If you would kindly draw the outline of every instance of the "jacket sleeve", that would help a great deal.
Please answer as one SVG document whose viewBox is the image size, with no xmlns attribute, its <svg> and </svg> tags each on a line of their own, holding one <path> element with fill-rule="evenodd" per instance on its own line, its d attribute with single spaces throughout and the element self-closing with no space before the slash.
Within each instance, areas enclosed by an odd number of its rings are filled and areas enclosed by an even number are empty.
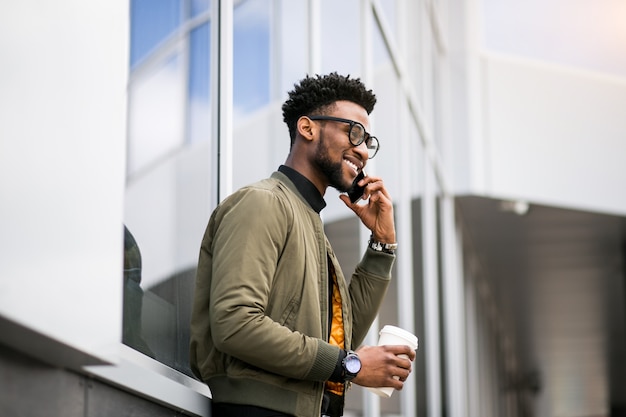
<svg viewBox="0 0 626 417">
<path fill-rule="evenodd" d="M 361 261 L 357 266 L 350 282 L 349 289 L 352 308 L 353 325 L 352 334 L 352 349 L 358 348 L 363 341 L 373 321 L 378 313 L 391 279 L 391 272 L 395 259 L 395 255 L 374 251 L 368 247 Z"/>
<path fill-rule="evenodd" d="M 209 313 L 212 338 L 216 348 L 227 354 L 261 369 L 291 378 L 322 381 L 328 379 L 332 373 L 340 351 L 321 340 L 291 330 L 266 315 L 265 311 L 271 292 L 278 259 L 281 254 L 294 218 L 291 208 L 270 191 L 265 189 L 251 188 L 239 192 L 221 207 L 215 223 L 211 247 L 201 249 L 212 254 L 211 271 L 207 271 L 201 256 L 199 274 L 211 274 Z"/>
</svg>

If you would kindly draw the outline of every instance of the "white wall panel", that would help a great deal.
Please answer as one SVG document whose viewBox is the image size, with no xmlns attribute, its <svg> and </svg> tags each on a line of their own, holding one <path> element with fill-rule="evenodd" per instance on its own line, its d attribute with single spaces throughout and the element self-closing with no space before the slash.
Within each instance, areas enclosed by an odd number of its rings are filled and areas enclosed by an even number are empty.
<svg viewBox="0 0 626 417">
<path fill-rule="evenodd" d="M 527 61 L 515 60 L 491 55 L 484 58 L 483 74 L 485 123 L 487 146 L 488 193 L 497 196 L 508 196 L 556 205 L 607 212 L 626 213 L 626 194 L 620 192 L 626 188 L 626 170 L 624 166 L 626 151 L 626 80 L 587 72 L 571 70 Z"/>
<path fill-rule="evenodd" d="M 80 2 L 65 0 L 46 2 L 27 0 L 18 2 L 3 2 L 0 8 L 0 48 L 3 62 L 0 68 L 0 224 L 0 321 L 17 323 L 18 327 L 41 334 L 95 357 L 106 358 L 105 352 L 121 340 L 122 288 L 122 201 L 124 185 L 126 88 L 128 61 L 128 3 L 124 0 Z M 13 333 L 1 335 L 3 340 L 28 345 Z M 18 346 L 26 352 L 42 346 Z"/>
</svg>

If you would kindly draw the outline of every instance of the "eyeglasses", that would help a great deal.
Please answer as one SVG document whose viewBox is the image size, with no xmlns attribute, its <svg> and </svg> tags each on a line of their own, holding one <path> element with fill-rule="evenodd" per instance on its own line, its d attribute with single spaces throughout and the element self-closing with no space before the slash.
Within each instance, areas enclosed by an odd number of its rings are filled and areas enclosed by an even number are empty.
<svg viewBox="0 0 626 417">
<path fill-rule="evenodd" d="M 364 142 L 368 150 L 368 159 L 373 159 L 379 149 L 379 142 L 377 138 L 369 134 L 361 123 L 352 120 L 330 116 L 318 116 L 308 116 L 309 119 L 314 120 L 324 120 L 347 123 L 351 126 L 348 133 L 350 143 L 354 146 L 358 146 Z"/>
</svg>

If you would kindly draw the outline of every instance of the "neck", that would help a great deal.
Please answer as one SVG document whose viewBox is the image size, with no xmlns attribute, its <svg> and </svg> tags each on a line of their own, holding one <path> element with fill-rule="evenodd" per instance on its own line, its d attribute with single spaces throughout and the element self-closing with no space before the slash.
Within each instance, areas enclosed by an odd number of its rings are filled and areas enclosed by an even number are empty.
<svg viewBox="0 0 626 417">
<path fill-rule="evenodd" d="M 314 169 L 307 163 L 294 158 L 291 153 L 283 164 L 293 169 L 308 179 L 312 183 L 313 183 L 318 190 L 323 197 L 328 186 L 328 185 L 319 180 L 319 175 L 316 175 Z"/>
</svg>

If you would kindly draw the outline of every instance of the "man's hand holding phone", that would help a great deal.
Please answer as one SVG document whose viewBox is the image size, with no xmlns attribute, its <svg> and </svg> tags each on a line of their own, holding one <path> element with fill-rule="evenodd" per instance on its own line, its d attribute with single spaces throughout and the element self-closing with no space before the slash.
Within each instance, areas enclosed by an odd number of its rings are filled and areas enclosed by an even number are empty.
<svg viewBox="0 0 626 417">
<path fill-rule="evenodd" d="M 351 203 L 356 203 L 362 199 L 365 189 L 365 185 L 359 185 L 359 183 L 365 176 L 364 171 L 360 171 L 347 193 Z"/>
<path fill-rule="evenodd" d="M 395 227 L 393 209 L 393 204 L 390 196 L 387 191 L 381 178 L 372 176 L 367 176 L 361 171 L 355 180 L 348 194 L 339 194 L 342 201 L 360 218 L 363 223 L 372 233 L 374 239 L 379 242 L 386 243 L 396 243 Z M 367 204 L 358 204 L 360 199 L 367 200 Z"/>
</svg>

